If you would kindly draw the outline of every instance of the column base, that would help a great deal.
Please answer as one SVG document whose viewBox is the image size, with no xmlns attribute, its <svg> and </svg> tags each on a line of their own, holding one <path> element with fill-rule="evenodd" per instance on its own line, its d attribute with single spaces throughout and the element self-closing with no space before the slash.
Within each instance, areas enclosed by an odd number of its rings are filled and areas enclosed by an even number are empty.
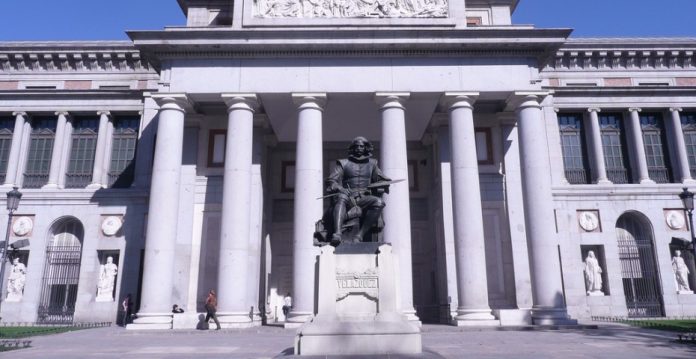
<svg viewBox="0 0 696 359">
<path fill-rule="evenodd" d="M 138 313 L 137 318 L 132 323 L 127 325 L 126 328 L 128 330 L 169 330 L 173 328 L 173 318 L 171 313 Z"/>
<path fill-rule="evenodd" d="M 500 326 L 500 321 L 495 318 L 492 314 L 491 310 L 486 309 L 476 310 L 472 310 L 462 309 L 457 311 L 457 315 L 453 319 L 452 324 L 456 326 Z"/>
<path fill-rule="evenodd" d="M 696 179 L 690 178 L 690 177 L 688 178 L 683 178 L 682 180 L 682 184 L 687 184 L 692 185 L 696 184 Z"/>
<path fill-rule="evenodd" d="M 596 184 L 601 185 L 611 185 L 614 183 L 606 179 L 601 179 L 596 181 Z"/>
<path fill-rule="evenodd" d="M 301 326 L 305 323 L 311 320 L 314 314 L 310 312 L 295 312 L 291 311 L 288 315 L 284 324 L 284 328 L 289 329 L 299 328 Z"/>
<path fill-rule="evenodd" d="M 605 294 L 601 291 L 590 291 L 592 292 L 587 292 L 587 295 L 590 296 L 605 296 Z"/>
<path fill-rule="evenodd" d="M 96 183 L 92 183 L 87 186 L 86 189 L 103 189 L 107 187 L 101 184 Z"/>
<path fill-rule="evenodd" d="M 532 316 L 532 321 L 533 325 L 576 325 L 578 324 L 577 320 L 571 319 L 567 313 L 566 308 L 533 308 L 531 312 Z"/>
<path fill-rule="evenodd" d="M 649 179 L 642 179 L 638 182 L 641 184 L 655 184 L 657 183 L 653 180 Z"/>
<path fill-rule="evenodd" d="M 677 291 L 677 294 L 682 295 L 687 295 L 694 294 L 694 291 L 688 290 L 681 290 Z"/>
<path fill-rule="evenodd" d="M 404 310 L 403 309 L 402 314 L 409 323 L 418 326 L 418 328 L 422 327 L 422 323 L 416 313 L 415 309 L 410 309 L 408 310 Z"/>
<path fill-rule="evenodd" d="M 233 328 L 248 328 L 253 327 L 259 325 L 254 323 L 248 312 L 217 312 L 217 317 L 220 323 L 221 327 L 226 329 Z"/>
<path fill-rule="evenodd" d="M 57 189 L 60 187 L 56 184 L 52 183 L 49 183 L 41 187 L 41 189 Z"/>
</svg>

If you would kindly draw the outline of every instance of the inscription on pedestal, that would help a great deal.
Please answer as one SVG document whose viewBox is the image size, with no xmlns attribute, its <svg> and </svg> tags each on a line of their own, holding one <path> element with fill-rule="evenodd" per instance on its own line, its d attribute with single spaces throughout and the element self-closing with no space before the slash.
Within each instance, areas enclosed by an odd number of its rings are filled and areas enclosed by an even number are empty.
<svg viewBox="0 0 696 359">
<path fill-rule="evenodd" d="M 351 294 L 363 294 L 369 298 L 377 301 L 379 286 L 378 274 L 375 269 L 371 269 L 362 273 L 358 273 L 347 271 L 337 271 L 336 281 L 337 287 L 337 300 L 339 301 Z"/>
</svg>

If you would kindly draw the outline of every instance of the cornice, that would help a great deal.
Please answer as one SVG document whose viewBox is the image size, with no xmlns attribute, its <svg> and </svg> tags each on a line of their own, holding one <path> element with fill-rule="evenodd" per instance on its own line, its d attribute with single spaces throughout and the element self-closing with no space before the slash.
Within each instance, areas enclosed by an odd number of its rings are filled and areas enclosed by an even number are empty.
<svg viewBox="0 0 696 359">
<path fill-rule="evenodd" d="M 692 70 L 696 69 L 696 40 L 693 41 L 693 47 L 676 46 L 669 48 L 644 47 L 628 50 L 624 49 L 620 46 L 615 46 L 613 50 L 609 48 L 603 49 L 591 48 L 575 49 L 565 46 L 556 52 L 554 59 L 548 63 L 545 72 L 562 71 L 631 71 Z"/>
<path fill-rule="evenodd" d="M 643 86 L 638 87 L 553 87 L 554 97 L 594 96 L 621 96 L 625 95 L 634 96 L 678 96 L 682 95 L 693 96 L 696 94 L 696 86 L 684 87 Z"/>
<path fill-rule="evenodd" d="M 88 73 L 92 72 L 109 73 L 154 73 L 152 67 L 140 57 L 140 52 L 129 42 L 68 42 L 64 43 L 46 42 L 0 42 L 0 74 L 7 73 L 33 73 L 37 72 L 48 73 Z"/>
</svg>

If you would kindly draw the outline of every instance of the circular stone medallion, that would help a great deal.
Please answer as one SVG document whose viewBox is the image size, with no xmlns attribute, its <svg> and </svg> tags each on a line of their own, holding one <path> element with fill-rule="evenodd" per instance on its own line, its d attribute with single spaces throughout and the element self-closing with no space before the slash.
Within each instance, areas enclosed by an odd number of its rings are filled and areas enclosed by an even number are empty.
<svg viewBox="0 0 696 359">
<path fill-rule="evenodd" d="M 16 219 L 13 224 L 12 229 L 16 236 L 24 236 L 31 232 L 33 225 L 33 220 L 29 217 L 24 216 Z"/>
<path fill-rule="evenodd" d="M 109 236 L 114 236 L 121 229 L 122 225 L 122 221 L 120 217 L 114 216 L 109 216 L 104 219 L 101 226 L 102 231 L 104 235 Z"/>
<path fill-rule="evenodd" d="M 678 230 L 683 228 L 685 224 L 685 221 L 683 213 L 679 211 L 675 210 L 671 210 L 666 213 L 666 222 L 670 229 L 674 230 Z"/>
<path fill-rule="evenodd" d="M 579 218 L 579 223 L 582 229 L 588 232 L 594 231 L 598 228 L 599 222 L 597 215 L 593 212 L 585 211 L 587 212 L 581 212 Z"/>
</svg>

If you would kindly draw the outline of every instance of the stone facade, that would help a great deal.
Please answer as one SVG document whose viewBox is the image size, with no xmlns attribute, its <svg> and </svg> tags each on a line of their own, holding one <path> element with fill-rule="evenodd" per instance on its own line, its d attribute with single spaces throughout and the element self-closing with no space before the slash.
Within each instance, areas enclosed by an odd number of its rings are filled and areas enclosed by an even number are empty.
<svg viewBox="0 0 696 359">
<path fill-rule="evenodd" d="M 10 253 L 26 265 L 26 282 L 21 300 L 1 303 L 1 321 L 118 321 L 121 300 L 131 292 L 138 316 L 131 329 L 195 327 L 208 290 L 218 291 L 220 321 L 224 327 L 244 327 L 279 321 L 298 327 L 315 313 L 317 248 L 311 246 L 314 223 L 329 203 L 320 201 L 324 179 L 351 139 L 362 134 L 376 144 L 376 155 L 386 176 L 407 180 L 394 186 L 386 199 L 384 239 L 391 243 L 397 268 L 397 307 L 409 320 L 464 325 L 562 324 L 594 316 L 696 316 L 696 294 L 679 294 L 672 269 L 673 237 L 690 238 L 689 225 L 678 196 L 683 186 L 693 189 L 696 168 L 691 131 L 696 124 L 696 39 L 569 39 L 570 29 L 541 29 L 510 24 L 517 0 L 383 2 L 393 6 L 444 7 L 436 13 L 400 12 L 398 16 L 337 16 L 314 11 L 259 17 L 260 1 L 178 0 L 188 17 L 186 28 L 130 32 L 131 42 L 0 43 L 0 160 L 6 191 L 17 185 L 24 194 L 14 220 L 29 218 L 33 226 L 12 231 L 10 241 L 19 247 Z M 113 301 L 96 301 L 100 268 L 110 256 L 117 267 Z M 602 270 L 603 295 L 587 295 L 583 261 L 592 250 Z M 291 293 L 294 306 L 286 319 L 281 310 L 284 295 Z M 693 256 L 684 255 L 694 288 Z M 180 305 L 186 313 L 171 315 L 172 304 Z M 637 292 L 650 294 L 648 303 L 637 301 Z M 137 138 L 137 149 L 128 146 L 128 138 Z"/>
</svg>

